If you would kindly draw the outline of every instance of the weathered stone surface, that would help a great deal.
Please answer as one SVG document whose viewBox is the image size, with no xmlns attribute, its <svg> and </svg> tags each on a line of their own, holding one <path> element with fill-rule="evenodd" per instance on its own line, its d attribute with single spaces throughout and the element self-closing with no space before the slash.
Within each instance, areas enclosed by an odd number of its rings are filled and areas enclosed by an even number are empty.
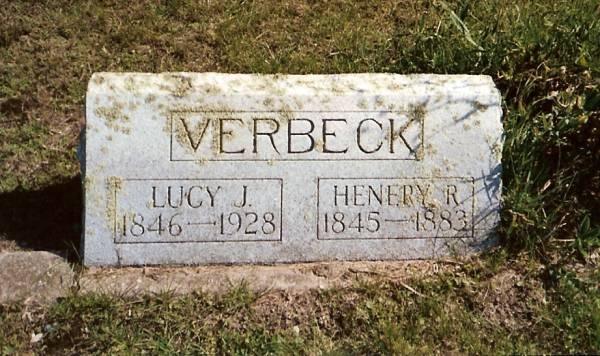
<svg viewBox="0 0 600 356">
<path fill-rule="evenodd" d="M 279 76 L 176 73 L 164 74 L 126 74 L 100 73 L 93 75 L 87 91 L 85 145 L 83 161 L 85 194 L 84 264 L 89 265 L 131 265 L 316 261 L 339 260 L 379 260 L 429 258 L 481 250 L 493 243 L 499 218 L 502 135 L 500 96 L 489 76 L 386 75 L 382 74 Z"/>
<path fill-rule="evenodd" d="M 45 303 L 50 302 L 69 293 L 74 281 L 74 274 L 69 264 L 61 257 L 48 252 L 39 251 L 35 252 L 18 252 L 0 253 L 0 303 L 17 302 L 21 301 Z"/>
<path fill-rule="evenodd" d="M 357 283 L 381 280 L 401 282 L 416 278 L 422 279 L 441 273 L 451 272 L 459 268 L 459 264 L 435 261 L 357 261 L 353 262 L 333 262 L 282 264 L 270 266 L 258 265 L 232 265 L 228 266 L 216 265 L 192 267 L 159 267 L 91 268 L 82 273 L 78 282 L 80 294 L 97 293 L 115 295 L 124 297 L 146 295 L 167 292 L 177 294 L 189 294 L 197 291 L 216 294 L 225 293 L 242 285 L 255 292 L 270 291 L 280 291 L 288 293 L 303 293 L 311 290 L 349 287 Z"/>
</svg>

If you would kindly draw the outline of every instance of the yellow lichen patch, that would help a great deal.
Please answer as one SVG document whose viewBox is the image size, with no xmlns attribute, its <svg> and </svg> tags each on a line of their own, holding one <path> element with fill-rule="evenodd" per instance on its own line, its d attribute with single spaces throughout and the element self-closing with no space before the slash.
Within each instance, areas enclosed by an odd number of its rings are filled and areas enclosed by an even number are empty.
<svg viewBox="0 0 600 356">
<path fill-rule="evenodd" d="M 192 87 L 191 79 L 189 77 L 177 74 L 177 75 L 173 74 L 167 76 L 166 84 L 160 85 L 160 88 L 167 91 L 171 94 L 176 97 L 181 98 L 187 95 L 191 91 Z"/>
<path fill-rule="evenodd" d="M 294 102 L 296 106 L 299 110 L 302 110 L 304 107 L 304 101 L 298 98 L 294 98 Z"/>
<path fill-rule="evenodd" d="M 279 109 L 279 113 L 280 123 L 283 125 L 287 125 L 287 124 L 290 120 L 294 120 L 293 110 L 289 106 L 284 104 L 280 110 Z"/>
<path fill-rule="evenodd" d="M 416 152 L 416 159 L 421 161 L 424 157 L 423 141 L 424 139 L 424 125 L 426 110 L 425 104 L 419 104 L 414 106 L 413 106 L 409 113 L 409 120 L 408 124 L 415 122 L 420 125 L 421 130 L 420 135 L 420 144 Z"/>
<path fill-rule="evenodd" d="M 200 89 L 205 92 L 204 93 L 212 95 L 217 95 L 221 93 L 222 91 L 220 87 L 216 85 L 212 84 L 203 84 Z"/>
<path fill-rule="evenodd" d="M 93 82 L 98 85 L 102 84 L 105 80 L 105 78 L 100 74 L 95 74 L 93 77 Z"/>
<path fill-rule="evenodd" d="M 428 144 L 424 146 L 425 149 L 423 150 L 427 153 L 433 156 L 433 155 L 437 154 L 437 150 L 432 144 Z M 423 157 L 419 158 L 422 159 Z M 420 146 L 423 147 L 423 145 Z M 422 150 L 421 150 L 419 151 L 424 151 Z"/>
<path fill-rule="evenodd" d="M 220 127 L 219 120 L 211 120 L 212 128 L 213 132 L 212 139 L 212 146 L 211 146 L 213 153 L 215 156 L 219 155 L 221 148 L 221 143 L 219 135 L 215 134 L 216 133 L 220 131 Z M 228 136 L 230 135 L 226 135 L 224 136 Z"/>
<path fill-rule="evenodd" d="M 336 83 L 334 83 L 331 87 L 331 92 L 335 95 L 342 95 L 346 90 L 346 88 Z"/>
<path fill-rule="evenodd" d="M 323 148 L 324 146 L 322 141 L 323 140 L 317 139 L 315 141 L 315 150 L 318 152 L 323 152 Z"/>
<path fill-rule="evenodd" d="M 281 76 L 276 74 L 277 75 L 266 75 L 262 76 L 258 75 L 256 79 L 248 84 L 250 90 L 253 90 L 259 92 L 264 92 L 267 94 L 277 96 L 281 96 L 285 95 L 286 89 L 278 85 Z"/>
<path fill-rule="evenodd" d="M 441 169 L 438 167 L 433 167 L 431 170 L 432 178 L 439 178 L 443 176 Z"/>
<path fill-rule="evenodd" d="M 327 95 L 323 95 L 321 98 L 320 102 L 323 104 L 329 103 L 331 101 L 331 97 Z"/>
<path fill-rule="evenodd" d="M 368 104 L 366 100 L 363 98 L 358 101 L 357 106 L 361 109 L 366 110 L 368 108 Z"/>
<path fill-rule="evenodd" d="M 502 146 L 500 143 L 496 142 L 490 146 L 490 149 L 496 160 L 500 160 L 502 155 Z"/>
<path fill-rule="evenodd" d="M 478 101 L 474 101 L 473 106 L 474 109 L 479 112 L 483 112 L 487 110 L 488 109 L 488 105 L 483 104 Z"/>
<path fill-rule="evenodd" d="M 113 224 L 116 218 L 116 212 L 117 196 L 119 192 L 122 188 L 123 183 L 121 177 L 110 177 L 106 179 L 106 207 L 105 211 L 106 215 L 106 222 L 107 220 L 109 230 L 113 229 Z"/>
<path fill-rule="evenodd" d="M 166 119 L 162 130 L 169 135 L 173 134 L 174 138 L 188 153 L 193 154 L 197 152 L 200 143 L 205 141 L 203 137 L 210 134 L 211 148 L 215 155 L 219 154 L 220 150 L 220 137 L 218 133 L 220 132 L 220 119 L 235 119 L 233 113 L 235 112 L 225 105 L 202 105 L 204 106 L 186 107 L 177 107 L 170 111 L 160 112 Z M 223 135 L 223 138 L 232 139 L 231 135 Z"/>
<path fill-rule="evenodd" d="M 452 170 L 456 167 L 456 164 L 452 162 L 448 159 L 443 157 L 442 162 L 444 165 L 444 169 L 448 172 Z"/>
<path fill-rule="evenodd" d="M 93 186 L 94 182 L 93 178 L 89 177 L 91 176 L 87 176 L 83 179 L 83 183 L 84 191 L 87 191 Z"/>
<path fill-rule="evenodd" d="M 272 107 L 273 103 L 273 99 L 269 97 L 270 98 L 265 98 L 263 101 L 263 105 L 267 107 Z"/>
<path fill-rule="evenodd" d="M 393 91 L 401 89 L 404 86 L 397 83 L 392 83 L 388 85 L 387 88 L 388 89 Z"/>
<path fill-rule="evenodd" d="M 194 153 L 195 151 L 193 141 L 200 139 L 195 136 L 200 136 L 202 131 L 203 131 L 202 122 L 199 122 L 195 125 L 190 122 L 186 121 L 185 115 L 178 113 L 173 113 L 171 119 L 173 127 L 173 135 L 175 139 L 179 144 L 179 145 L 185 149 L 190 153 Z"/>
<path fill-rule="evenodd" d="M 413 105 L 409 115 L 411 119 L 419 120 L 422 120 L 425 116 L 426 112 L 426 108 L 424 104 Z"/>
<path fill-rule="evenodd" d="M 94 110 L 94 114 L 104 120 L 107 127 L 112 129 L 118 132 L 126 133 L 126 134 L 130 133 L 130 128 L 125 126 L 131 119 L 123 112 L 124 104 L 116 102 L 111 106 L 104 106 L 98 107 Z"/>
<path fill-rule="evenodd" d="M 125 89 L 131 92 L 133 92 L 135 91 L 137 87 L 133 76 L 128 76 L 125 80 Z"/>
</svg>

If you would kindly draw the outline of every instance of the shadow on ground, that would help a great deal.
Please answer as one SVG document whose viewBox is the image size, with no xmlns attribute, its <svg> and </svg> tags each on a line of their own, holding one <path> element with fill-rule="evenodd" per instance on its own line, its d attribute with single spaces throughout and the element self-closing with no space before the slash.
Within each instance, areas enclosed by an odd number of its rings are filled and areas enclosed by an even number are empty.
<svg viewBox="0 0 600 356">
<path fill-rule="evenodd" d="M 82 225 L 82 196 L 81 177 L 78 175 L 63 182 L 35 191 L 14 191 L 6 193 L 0 193 L 0 237 L 13 242 L 20 248 L 32 250 L 47 250 L 57 252 L 72 260 L 78 260 L 79 242 Z"/>
</svg>

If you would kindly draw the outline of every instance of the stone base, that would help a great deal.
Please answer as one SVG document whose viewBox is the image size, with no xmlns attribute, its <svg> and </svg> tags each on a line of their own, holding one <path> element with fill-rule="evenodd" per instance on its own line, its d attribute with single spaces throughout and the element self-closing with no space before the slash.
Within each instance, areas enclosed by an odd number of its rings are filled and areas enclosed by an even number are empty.
<svg viewBox="0 0 600 356">
<path fill-rule="evenodd" d="M 76 275 L 66 260 L 48 252 L 20 252 L 0 253 L 0 303 L 22 302 L 29 303 L 48 303 L 72 293 L 99 293 L 127 297 L 169 292 L 176 294 L 185 294 L 197 291 L 208 293 L 224 293 L 243 284 L 254 292 L 277 291 L 288 293 L 303 293 L 311 290 L 348 287 L 357 282 L 373 281 L 382 279 L 399 282 L 417 277 L 422 278 L 453 269 L 462 263 L 457 261 L 332 262 L 268 265 L 219 265 L 188 267 L 139 267 L 117 268 L 89 268 Z"/>
</svg>

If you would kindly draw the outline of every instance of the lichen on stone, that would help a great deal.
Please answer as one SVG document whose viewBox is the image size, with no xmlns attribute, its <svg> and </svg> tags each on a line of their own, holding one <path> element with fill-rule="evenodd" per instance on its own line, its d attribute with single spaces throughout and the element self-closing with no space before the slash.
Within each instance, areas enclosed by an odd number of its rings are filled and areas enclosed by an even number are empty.
<svg viewBox="0 0 600 356">
<path fill-rule="evenodd" d="M 103 119 L 107 127 L 115 131 L 124 133 L 129 134 L 131 129 L 126 126 L 130 119 L 124 112 L 124 104 L 119 102 L 115 102 L 112 106 L 102 106 L 94 108 L 94 114 L 99 117 Z"/>
<path fill-rule="evenodd" d="M 123 182 L 121 178 L 112 176 L 106 179 L 106 208 L 105 210 L 107 225 L 110 231 L 113 229 L 115 218 L 116 220 L 116 208 L 118 192 L 122 189 Z"/>
</svg>

